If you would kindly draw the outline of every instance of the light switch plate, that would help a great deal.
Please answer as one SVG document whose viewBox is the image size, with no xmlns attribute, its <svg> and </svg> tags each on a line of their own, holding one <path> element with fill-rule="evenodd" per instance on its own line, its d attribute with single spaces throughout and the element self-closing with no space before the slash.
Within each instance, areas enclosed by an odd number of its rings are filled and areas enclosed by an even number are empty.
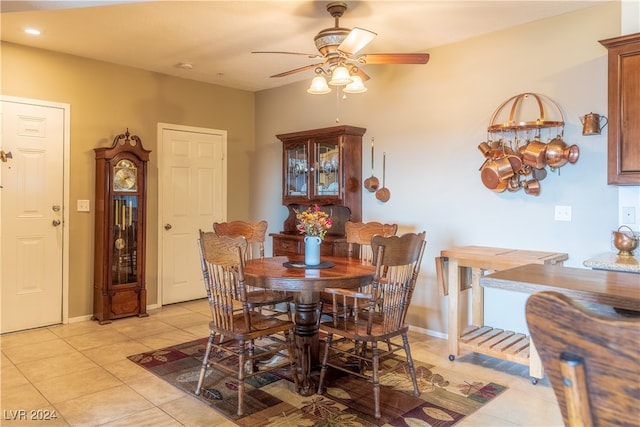
<svg viewBox="0 0 640 427">
<path fill-rule="evenodd" d="M 90 212 L 90 201 L 88 200 L 77 200 L 77 211 L 80 212 Z"/>
</svg>

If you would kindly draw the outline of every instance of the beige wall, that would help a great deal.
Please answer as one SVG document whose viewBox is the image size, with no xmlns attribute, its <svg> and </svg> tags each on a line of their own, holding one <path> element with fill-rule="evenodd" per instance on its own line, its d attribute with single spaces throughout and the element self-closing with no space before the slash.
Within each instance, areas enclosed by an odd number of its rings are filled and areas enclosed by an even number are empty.
<svg viewBox="0 0 640 427">
<path fill-rule="evenodd" d="M 249 183 L 254 146 L 255 105 L 253 93 L 185 80 L 122 66 L 2 42 L 1 86 L 3 95 L 15 96 L 70 104 L 71 117 L 70 200 L 69 231 L 70 237 L 69 318 L 92 314 L 93 281 L 93 213 L 78 213 L 75 209 L 77 199 L 89 199 L 94 206 L 94 148 L 110 146 L 115 136 L 129 128 L 130 132 L 140 137 L 145 148 L 152 150 L 149 166 L 148 220 L 146 269 L 147 273 L 148 304 L 157 304 L 157 231 L 158 226 L 157 149 L 157 122 L 226 130 L 228 134 L 228 180 L 230 187 L 228 205 L 228 218 L 250 218 L 253 195 Z"/>
<path fill-rule="evenodd" d="M 310 95 L 305 91 L 310 81 L 258 93 L 256 99 L 256 148 L 260 156 L 257 201 L 260 216 L 268 219 L 272 231 L 278 231 L 287 212 L 274 201 L 280 198 L 280 147 L 274 134 L 334 125 L 338 115 L 341 123 L 367 128 L 365 140 L 375 136 L 379 176 L 383 151 L 387 153 L 387 186 L 392 193 L 388 204 L 379 203 L 371 193 L 363 194 L 363 219 L 399 223 L 400 232 L 426 230 L 428 243 L 422 268 L 420 285 L 414 296 L 408 321 L 413 325 L 439 333 L 447 333 L 447 298 L 440 296 L 436 285 L 434 257 L 444 248 L 465 245 L 479 245 L 569 253 L 568 266 L 581 267 L 583 260 L 611 250 L 611 233 L 618 225 L 617 188 L 606 184 L 606 131 L 600 136 L 582 137 L 579 117 L 593 111 L 607 115 L 607 51 L 597 40 L 620 35 L 620 3 L 614 2 L 569 14 L 527 24 L 453 44 L 430 49 L 431 59 L 427 65 L 364 66 L 372 78 L 367 83 L 369 92 L 349 96 L 336 107 L 336 94 Z M 540 195 L 535 197 L 519 192 L 494 193 L 483 186 L 478 170 L 484 159 L 476 146 L 487 138 L 486 129 L 496 108 L 509 98 L 523 92 L 541 93 L 554 100 L 564 113 L 564 140 L 581 148 L 577 164 L 568 164 L 542 181 Z M 524 331 L 524 294 L 486 291 L 487 324 Z M 572 222 L 553 221 L 555 205 L 572 206 Z M 368 151 L 364 150 L 363 169 L 368 177 L 370 161 Z"/>
<path fill-rule="evenodd" d="M 425 66 L 367 66 L 369 91 L 337 102 L 335 93 L 319 97 L 306 94 L 307 81 L 259 93 L 255 94 L 187 81 L 124 67 L 7 44 L 2 45 L 2 94 L 71 103 L 71 205 L 79 198 L 93 199 L 93 147 L 108 145 L 126 126 L 142 138 L 146 148 L 155 150 L 157 121 L 229 130 L 229 180 L 234 190 L 229 192 L 229 218 L 267 218 L 270 232 L 280 231 L 287 210 L 281 206 L 281 145 L 275 134 L 334 125 L 337 115 L 342 123 L 368 128 L 365 138 L 376 137 L 378 176 L 383 151 L 387 152 L 387 183 L 392 199 L 384 205 L 367 192 L 363 197 L 363 219 L 399 223 L 401 232 L 426 229 L 428 242 L 421 277 L 408 320 L 414 326 L 446 334 L 448 300 L 437 293 L 433 258 L 444 248 L 469 244 L 567 252 L 571 256 L 566 265 L 581 267 L 583 260 L 611 249 L 610 234 L 617 226 L 618 190 L 606 184 L 606 134 L 583 138 L 578 117 L 592 111 L 607 114 L 606 51 L 597 41 L 621 34 L 619 1 L 573 13 L 524 25 L 458 43 L 430 49 L 431 61 Z M 492 193 L 482 185 L 478 171 L 483 159 L 476 146 L 487 138 L 486 129 L 494 110 L 505 100 L 521 92 L 538 92 L 558 102 L 565 116 L 564 140 L 581 148 L 580 160 L 548 176 L 542 183 L 542 192 L 538 198 L 518 193 Z M 91 313 L 92 216 L 71 211 L 70 317 Z M 487 292 L 487 324 L 523 330 L 523 295 Z M 156 230 L 157 161 L 151 154 L 149 230 Z M 150 233 L 148 259 L 150 303 L 154 303 L 156 292 L 155 234 Z M 553 221 L 555 205 L 572 205 L 572 223 Z M 366 149 L 362 168 L 369 173 L 370 160 Z"/>
</svg>

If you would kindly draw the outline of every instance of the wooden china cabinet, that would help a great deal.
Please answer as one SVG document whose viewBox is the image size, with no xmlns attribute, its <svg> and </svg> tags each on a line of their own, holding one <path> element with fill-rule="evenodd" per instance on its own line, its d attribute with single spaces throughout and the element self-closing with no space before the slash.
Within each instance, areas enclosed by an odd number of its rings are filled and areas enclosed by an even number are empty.
<svg viewBox="0 0 640 427">
<path fill-rule="evenodd" d="M 640 119 L 640 53 L 640 33 L 636 33 L 599 41 L 608 51 L 608 183 L 619 185 L 640 185 Z"/>
<path fill-rule="evenodd" d="M 333 127 L 276 135 L 283 142 L 282 183 L 282 202 L 289 212 L 281 233 L 270 234 L 273 240 L 273 255 L 304 254 L 303 236 L 296 229 L 296 210 L 300 211 L 316 204 L 331 215 L 333 226 L 327 233 L 320 247 L 320 255 L 346 256 L 345 225 L 347 221 L 362 221 L 362 138 L 367 129 L 352 126 L 342 125 Z"/>
<path fill-rule="evenodd" d="M 112 147 L 95 149 L 96 161 L 94 279 L 94 319 L 101 324 L 111 323 L 112 319 L 136 315 L 140 317 L 147 316 L 146 307 L 145 264 L 147 165 L 150 151 L 143 148 L 141 140 L 135 135 L 131 136 L 128 131 L 115 137 Z"/>
</svg>

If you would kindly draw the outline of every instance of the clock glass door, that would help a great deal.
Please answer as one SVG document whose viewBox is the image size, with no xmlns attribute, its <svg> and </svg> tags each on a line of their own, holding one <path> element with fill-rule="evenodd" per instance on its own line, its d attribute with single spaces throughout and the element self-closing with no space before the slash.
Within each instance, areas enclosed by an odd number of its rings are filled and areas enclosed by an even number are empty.
<svg viewBox="0 0 640 427">
<path fill-rule="evenodd" d="M 112 269 L 112 284 L 117 285 L 137 282 L 137 260 L 138 198 L 136 195 L 115 195 L 113 204 L 114 208 L 113 246 Z"/>
</svg>

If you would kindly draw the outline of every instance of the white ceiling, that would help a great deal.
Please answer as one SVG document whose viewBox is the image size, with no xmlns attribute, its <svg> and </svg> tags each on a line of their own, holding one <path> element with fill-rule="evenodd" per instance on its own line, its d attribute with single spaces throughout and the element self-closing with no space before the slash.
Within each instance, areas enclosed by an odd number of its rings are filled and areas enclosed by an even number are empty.
<svg viewBox="0 0 640 427">
<path fill-rule="evenodd" d="M 236 0 L 164 1 L 1 1 L 1 40 L 61 52 L 249 91 L 257 91 L 313 78 L 313 70 L 279 78 L 269 76 L 317 62 L 304 56 L 269 54 L 251 54 L 255 50 L 286 51 L 316 54 L 313 38 L 320 30 L 334 26 L 334 20 L 326 11 L 327 1 L 250 1 Z M 364 1 L 347 1 L 348 9 L 340 22 L 341 27 L 360 27 L 376 32 L 378 36 L 359 53 L 389 53 L 428 52 L 432 48 L 528 22 L 566 13 L 612 0 L 524 1 L 464 1 L 452 0 L 436 1 L 368 0 Z M 41 36 L 29 36 L 22 31 L 28 27 L 35 27 L 43 31 Z M 189 71 L 175 66 L 183 61 L 194 65 Z M 423 67 L 428 65 L 388 65 L 395 67 Z M 362 68 L 379 67 L 384 65 L 369 65 Z M 430 62 L 438 60 L 432 56 Z"/>
</svg>

